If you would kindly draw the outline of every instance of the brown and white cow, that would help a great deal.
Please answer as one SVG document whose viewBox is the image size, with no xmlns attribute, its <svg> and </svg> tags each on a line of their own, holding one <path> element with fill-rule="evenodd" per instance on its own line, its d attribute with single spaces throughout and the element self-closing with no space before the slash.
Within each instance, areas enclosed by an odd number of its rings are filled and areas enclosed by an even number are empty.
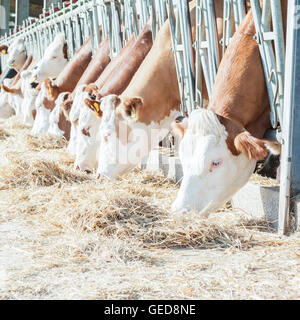
<svg viewBox="0 0 300 320">
<path fill-rule="evenodd" d="M 33 83 L 33 78 L 36 81 L 40 81 L 44 77 L 54 77 L 58 76 L 60 72 L 66 65 L 68 61 L 66 55 L 67 45 L 65 41 L 65 37 L 63 33 L 59 33 L 54 39 L 52 43 L 47 47 L 42 58 L 38 63 L 38 65 L 34 67 L 35 62 L 32 56 L 30 54 L 25 63 L 20 71 L 20 80 L 15 87 L 3 88 L 11 94 L 10 98 L 14 103 L 14 107 L 16 110 L 17 115 L 21 116 L 25 124 L 32 125 L 34 120 L 33 114 L 35 101 L 38 94 L 36 88 L 38 84 L 37 82 Z"/>
<path fill-rule="evenodd" d="M 170 29 L 169 21 L 167 20 L 158 33 L 152 48 L 122 95 L 111 95 L 103 98 L 101 102 L 101 108 L 102 120 L 98 134 L 99 138 L 98 163 L 97 175 L 114 178 L 126 172 L 137 165 L 154 147 L 158 146 L 159 140 L 163 139 L 169 131 L 170 125 L 175 118 L 179 115 L 180 107 L 180 97 L 177 79 Z M 192 26 L 195 26 L 195 13 L 194 4 L 192 4 L 191 9 Z"/>
<path fill-rule="evenodd" d="M 80 48 L 62 71 L 61 71 L 56 80 L 48 78 L 42 83 L 40 92 L 36 100 L 36 118 L 32 129 L 31 134 L 36 135 L 40 133 L 46 133 L 49 128 L 49 117 L 52 110 L 54 109 L 56 100 L 61 93 L 73 91 L 81 77 L 91 60 L 92 54 L 91 37 Z M 68 141 L 70 128 L 69 123 L 65 123 L 65 126 L 60 128 L 64 133 L 65 137 Z"/>
<path fill-rule="evenodd" d="M 132 37 L 118 55 L 112 61 L 101 75 L 95 84 L 89 86 L 85 89 L 93 96 L 93 100 L 87 98 L 85 101 L 88 107 L 84 106 L 80 111 L 80 115 L 78 125 L 78 146 L 76 156 L 75 167 L 84 170 L 89 170 L 96 169 L 98 161 L 97 156 L 99 144 L 98 135 L 99 127 L 101 122 L 100 99 L 105 96 L 111 94 L 121 94 L 126 88 L 134 75 L 149 52 L 153 44 L 150 24 L 149 23 L 144 26 L 136 40 Z"/>
<path fill-rule="evenodd" d="M 201 216 L 206 216 L 230 200 L 234 193 L 246 183 L 253 172 L 257 161 L 265 158 L 267 154 L 267 149 L 269 142 L 263 139 L 264 132 L 270 127 L 270 110 L 268 97 L 258 45 L 254 38 L 255 28 L 252 13 L 250 10 L 234 36 L 221 63 L 217 76 L 208 110 L 203 109 L 194 111 L 186 121 L 182 124 L 177 123 L 174 127 L 183 137 L 179 149 L 179 153 L 183 168 L 184 175 L 180 189 L 173 206 L 174 212 L 180 212 L 188 210 L 199 210 Z M 286 2 L 283 7 L 283 17 L 286 17 Z"/>
<path fill-rule="evenodd" d="M 68 146 L 68 151 L 72 154 L 76 154 L 77 127 L 79 116 L 80 110 L 80 106 L 84 103 L 84 99 L 87 98 L 87 94 L 84 90 L 86 86 L 93 82 L 97 80 L 102 73 L 110 62 L 110 49 L 109 40 L 107 36 L 100 44 L 93 58 L 80 79 L 72 93 L 64 96 L 60 99 L 65 99 L 60 105 L 58 100 L 55 107 L 60 111 L 55 111 L 60 113 L 62 118 L 61 123 L 68 121 L 71 123 L 70 136 L 70 140 Z M 50 123 L 50 127 L 59 125 L 54 123 Z"/>
<path fill-rule="evenodd" d="M 108 96 L 102 99 L 101 104 L 102 122 L 98 133 L 100 141 L 98 155 L 98 176 L 106 176 L 114 178 L 126 172 L 138 164 L 153 148 L 158 146 L 159 141 L 163 139 L 169 132 L 172 121 L 179 115 L 180 107 L 180 98 L 170 32 L 169 21 L 166 21 L 159 32 L 152 48 L 148 55 L 132 79 L 127 89 L 123 92 L 121 96 L 114 95 Z M 218 32 L 219 38 L 221 38 L 222 30 L 222 19 L 223 9 L 223 1 L 216 1 L 217 23 L 219 27 Z M 195 36 L 195 1 L 190 2 L 191 23 L 193 36 Z M 206 89 L 203 93 L 204 98 L 208 99 Z"/>
<path fill-rule="evenodd" d="M 11 85 L 7 86 L 3 84 L 1 86 L 2 91 L 0 99 L 1 103 L 1 108 L 3 103 L 7 102 L 6 108 L 10 108 L 14 109 L 16 115 L 21 117 L 22 118 L 23 117 L 22 106 L 23 97 L 22 87 L 24 84 L 24 82 L 21 76 L 23 72 L 26 72 L 31 66 L 32 68 L 33 60 L 33 56 L 29 55 L 18 74 L 14 77 L 14 80 L 9 84 Z"/>
</svg>

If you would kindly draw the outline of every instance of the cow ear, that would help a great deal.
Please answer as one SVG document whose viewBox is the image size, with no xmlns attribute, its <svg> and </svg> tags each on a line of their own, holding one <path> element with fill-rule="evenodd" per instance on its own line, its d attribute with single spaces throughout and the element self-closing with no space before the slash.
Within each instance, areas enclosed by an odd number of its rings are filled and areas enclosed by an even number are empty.
<svg viewBox="0 0 300 320">
<path fill-rule="evenodd" d="M 249 133 L 248 131 L 244 131 L 244 132 L 238 134 L 234 139 L 234 145 L 237 151 L 242 153 L 248 157 L 249 158 L 247 159 L 259 161 L 257 160 L 263 160 L 267 155 L 268 154 L 266 144 L 265 146 L 266 142 L 267 141 L 256 138 Z"/>
<path fill-rule="evenodd" d="M 135 98 L 129 98 L 125 99 L 123 103 L 125 110 L 126 114 L 133 119 L 135 119 L 137 118 L 138 110 L 143 104 L 143 102 L 142 98 L 138 97 L 133 97 Z M 117 105 L 117 104 L 118 103 L 114 104 Z"/>
<path fill-rule="evenodd" d="M 2 45 L 1 44 L 0 49 L 1 54 L 6 55 L 8 52 L 8 46 L 6 45 Z"/>
<path fill-rule="evenodd" d="M 55 86 L 50 78 L 46 78 L 44 81 L 46 89 L 47 89 L 48 96 L 52 97 L 50 98 L 54 97 L 54 90 Z"/>
<path fill-rule="evenodd" d="M 179 118 L 181 119 L 177 119 L 171 124 L 172 132 L 173 132 L 175 136 L 177 136 L 181 138 L 183 138 L 184 134 L 188 127 L 188 119 L 186 118 L 183 119 Z"/>
<path fill-rule="evenodd" d="M 73 100 L 67 100 L 63 102 L 62 105 L 62 109 L 66 119 L 69 121 L 70 121 L 70 117 L 69 117 L 73 102 Z"/>
<path fill-rule="evenodd" d="M 6 86 L 3 84 L 1 84 L 1 86 L 2 90 L 8 93 L 15 94 L 20 93 L 20 89 L 10 88 Z"/>
<path fill-rule="evenodd" d="M 84 92 L 87 92 L 91 99 L 94 100 L 96 99 L 96 97 L 98 89 L 97 85 L 93 84 L 89 84 L 84 90 Z"/>
<path fill-rule="evenodd" d="M 95 114 L 95 116 L 97 116 L 101 118 L 103 114 L 103 113 L 100 108 L 100 105 L 101 103 L 95 100 L 87 99 L 84 100 L 84 101 L 88 108 L 89 107 Z"/>
</svg>

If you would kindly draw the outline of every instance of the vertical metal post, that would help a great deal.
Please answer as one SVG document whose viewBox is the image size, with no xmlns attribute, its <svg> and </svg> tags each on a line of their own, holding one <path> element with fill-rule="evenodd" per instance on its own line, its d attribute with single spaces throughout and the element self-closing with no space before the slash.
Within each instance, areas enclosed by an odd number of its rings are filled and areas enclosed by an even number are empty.
<svg viewBox="0 0 300 320">
<path fill-rule="evenodd" d="M 26 20 L 29 16 L 29 0 L 16 0 L 15 7 L 16 5 L 15 18 L 15 28 L 16 30 L 18 25 L 19 27 L 25 19 Z"/>
<path fill-rule="evenodd" d="M 6 33 L 8 33 L 9 29 L 10 8 L 10 1 L 8 0 L 0 0 L 0 36 L 2 36 Z"/>
<path fill-rule="evenodd" d="M 284 65 L 285 56 L 284 47 L 284 42 L 281 7 L 281 0 L 263 0 L 263 9 L 261 12 L 260 3 L 258 0 L 251 0 L 251 7 L 255 24 L 257 41 L 258 41 L 261 58 L 262 63 L 266 80 L 271 109 L 271 123 L 273 128 L 277 128 L 278 122 L 282 123 L 283 111 L 283 101 Z M 275 54 L 274 54 L 272 41 L 274 41 Z M 273 31 L 271 31 L 271 23 L 272 21 Z"/>
<path fill-rule="evenodd" d="M 44 0 L 43 3 L 43 7 L 44 9 L 48 9 L 53 3 L 54 5 L 62 2 L 62 0 Z"/>
<path fill-rule="evenodd" d="M 93 3 L 92 11 L 93 17 L 93 26 L 94 30 L 93 53 L 95 53 L 101 41 L 100 37 L 99 24 L 98 9 L 97 11 L 96 1 L 94 0 Z"/>
<path fill-rule="evenodd" d="M 177 16 L 174 15 L 174 8 L 172 0 L 168 0 L 168 11 L 171 35 L 173 48 L 178 81 L 181 100 L 181 110 L 183 114 L 187 113 L 190 114 L 194 108 L 195 96 L 195 86 L 193 54 L 191 25 L 190 20 L 189 6 L 187 0 L 177 2 L 177 11 L 176 9 Z"/>
<path fill-rule="evenodd" d="M 285 110 L 283 114 L 283 143 L 281 159 L 281 181 L 279 205 L 279 223 L 278 232 L 282 235 L 288 233 L 289 223 L 289 216 L 291 205 L 291 199 L 300 193 L 300 145 L 299 141 L 300 133 L 300 0 L 288 0 L 288 12 L 286 60 L 285 83 L 285 89 L 284 102 Z"/>
</svg>

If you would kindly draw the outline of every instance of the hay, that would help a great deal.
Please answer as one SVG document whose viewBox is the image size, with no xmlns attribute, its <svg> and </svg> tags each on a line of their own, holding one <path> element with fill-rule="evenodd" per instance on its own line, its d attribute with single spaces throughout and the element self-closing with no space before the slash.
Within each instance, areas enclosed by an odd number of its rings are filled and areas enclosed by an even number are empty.
<svg viewBox="0 0 300 320">
<path fill-rule="evenodd" d="M 277 180 L 270 178 L 261 176 L 261 175 L 255 173 L 251 176 L 250 181 L 261 186 L 266 187 L 279 187 L 280 185 L 280 184 Z"/>
<path fill-rule="evenodd" d="M 10 136 L 10 135 L 4 128 L 3 130 L 0 126 L 0 140 L 4 140 Z"/>
<path fill-rule="evenodd" d="M 4 166 L 0 166 L 0 190 L 8 190 L 14 188 L 24 188 L 38 186 L 38 187 L 51 186 L 55 184 L 61 185 L 64 183 L 77 183 L 91 179 L 83 173 L 77 172 L 73 172 L 73 170 L 61 167 L 53 161 L 48 161 L 41 159 L 22 160 L 14 154 L 6 154 L 7 164 Z"/>
<path fill-rule="evenodd" d="M 134 170 L 118 181 L 105 180 L 100 182 L 92 175 L 73 171 L 73 158 L 67 154 L 65 141 L 44 136 L 36 138 L 30 136 L 29 129 L 23 127 L 16 118 L 0 124 L 2 130 L 6 131 L 7 137 L 0 141 L 1 152 L 0 175 L 0 263 L 7 271 L 7 279 L 3 284 L 0 276 L 0 299 L 202 299 L 288 299 L 299 298 L 300 275 L 300 233 L 288 237 L 279 237 L 265 220 L 252 218 L 244 213 L 225 207 L 204 220 L 200 220 L 197 213 L 192 213 L 179 220 L 169 215 L 171 205 L 180 187 L 161 175 L 138 170 Z"/>
<path fill-rule="evenodd" d="M 50 150 L 63 149 L 67 147 L 68 143 L 65 138 L 60 138 L 44 134 L 41 135 L 37 137 L 30 135 L 26 135 L 24 141 L 28 146 L 31 149 L 37 151 L 44 149 Z"/>
</svg>

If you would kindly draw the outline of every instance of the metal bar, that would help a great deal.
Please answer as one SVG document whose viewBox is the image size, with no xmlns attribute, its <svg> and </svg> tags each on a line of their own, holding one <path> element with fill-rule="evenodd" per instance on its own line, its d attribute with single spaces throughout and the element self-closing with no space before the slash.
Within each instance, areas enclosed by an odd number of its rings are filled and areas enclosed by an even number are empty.
<svg viewBox="0 0 300 320">
<path fill-rule="evenodd" d="M 285 109 L 283 116 L 283 140 L 281 160 L 281 179 L 279 203 L 279 220 L 278 233 L 282 235 L 287 233 L 289 228 L 289 217 L 291 206 L 291 199 L 300 193 L 300 146 L 298 141 L 300 134 L 300 0 L 291 0 L 288 2 L 287 35 L 286 60 L 285 81 L 285 88 L 284 103 Z M 299 217 L 296 217 L 298 222 L 299 225 Z"/>
<path fill-rule="evenodd" d="M 266 86 L 267 86 L 271 110 L 271 123 L 273 128 L 277 128 L 280 122 L 282 124 L 283 106 L 283 99 L 284 67 L 284 43 L 280 0 L 263 0 L 263 10 L 261 11 L 259 0 L 250 0 L 252 9 L 256 31 L 256 37 L 259 44 L 259 48 L 262 60 L 262 64 L 266 80 Z M 273 26 L 274 32 L 270 34 L 271 25 L 271 21 Z M 274 55 L 272 40 L 274 41 L 275 53 Z M 270 40 L 266 40 L 265 34 L 267 34 Z M 271 34 L 275 37 L 270 39 Z"/>
</svg>

